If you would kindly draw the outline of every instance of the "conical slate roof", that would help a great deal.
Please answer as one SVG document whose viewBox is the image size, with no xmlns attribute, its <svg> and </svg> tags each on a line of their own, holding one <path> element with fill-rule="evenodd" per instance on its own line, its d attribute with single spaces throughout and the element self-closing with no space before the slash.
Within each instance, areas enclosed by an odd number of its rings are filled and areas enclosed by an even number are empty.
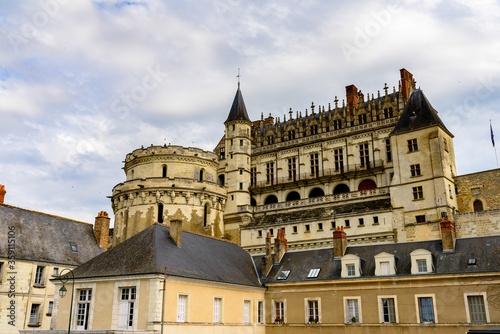
<svg viewBox="0 0 500 334">
<path fill-rule="evenodd" d="M 238 82 L 238 87 L 232 106 L 227 119 L 225 123 L 236 120 L 243 120 L 251 122 L 250 121 L 250 120 L 247 113 L 240 87 Z"/>
<path fill-rule="evenodd" d="M 439 117 L 436 110 L 432 106 L 424 94 L 421 89 L 415 89 L 412 93 L 391 135 L 405 132 L 434 125 L 438 125 L 451 136 L 454 137 Z"/>
<path fill-rule="evenodd" d="M 165 268 L 168 276 L 182 277 L 217 282 L 250 286 L 261 286 L 258 279 L 253 261 L 250 255 L 237 245 L 226 241 L 183 231 L 181 247 L 177 246 L 169 235 L 170 229 L 163 225 L 155 224 L 80 266 L 74 270 L 75 279 L 86 278 L 121 276 L 153 274 L 164 274 Z"/>
</svg>

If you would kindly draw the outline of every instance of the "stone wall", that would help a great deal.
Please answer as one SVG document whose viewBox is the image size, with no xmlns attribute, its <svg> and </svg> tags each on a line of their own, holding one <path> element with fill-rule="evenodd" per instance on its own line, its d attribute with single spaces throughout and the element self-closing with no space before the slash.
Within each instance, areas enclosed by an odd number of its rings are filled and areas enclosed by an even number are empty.
<svg viewBox="0 0 500 334">
<path fill-rule="evenodd" d="M 474 212 L 473 204 L 475 200 L 479 200 L 482 202 L 484 210 L 489 210 L 500 209 L 500 168 L 476 173 L 463 175 L 455 177 L 456 188 L 457 192 L 458 212 L 463 213 Z"/>
</svg>

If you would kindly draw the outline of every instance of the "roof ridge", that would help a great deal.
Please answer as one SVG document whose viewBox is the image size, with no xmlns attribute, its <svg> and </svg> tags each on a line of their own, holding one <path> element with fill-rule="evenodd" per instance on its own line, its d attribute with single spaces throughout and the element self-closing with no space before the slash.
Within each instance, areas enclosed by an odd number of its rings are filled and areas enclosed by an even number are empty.
<svg viewBox="0 0 500 334">
<path fill-rule="evenodd" d="M 32 210 L 30 210 L 14 206 L 3 203 L 0 203 L 0 206 L 9 207 L 7 208 L 15 209 L 27 212 L 39 214 L 50 217 L 63 220 L 70 221 L 76 223 L 87 225 L 89 226 L 93 226 L 93 224 L 75 220 L 73 219 L 62 217 L 55 215 L 50 214 L 38 211 Z"/>
</svg>

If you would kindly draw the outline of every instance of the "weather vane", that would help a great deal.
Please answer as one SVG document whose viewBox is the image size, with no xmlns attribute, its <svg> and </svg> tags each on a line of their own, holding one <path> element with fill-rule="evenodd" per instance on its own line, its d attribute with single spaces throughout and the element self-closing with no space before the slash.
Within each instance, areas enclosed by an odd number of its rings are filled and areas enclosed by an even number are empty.
<svg viewBox="0 0 500 334">
<path fill-rule="evenodd" d="M 240 68 L 238 68 L 238 76 L 237 74 L 238 82 L 238 89 L 240 86 L 240 76 L 241 78 L 240 72 Z"/>
</svg>

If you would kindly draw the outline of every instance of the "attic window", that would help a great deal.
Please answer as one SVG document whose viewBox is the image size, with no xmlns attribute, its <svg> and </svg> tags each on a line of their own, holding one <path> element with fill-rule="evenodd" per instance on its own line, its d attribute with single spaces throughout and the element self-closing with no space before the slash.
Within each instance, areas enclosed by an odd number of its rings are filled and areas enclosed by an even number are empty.
<svg viewBox="0 0 500 334">
<path fill-rule="evenodd" d="M 75 243 L 71 242 L 70 241 L 71 250 L 74 252 L 78 252 L 77 247 L 77 245 Z"/>
<path fill-rule="evenodd" d="M 318 269 L 312 269 L 310 270 L 308 275 L 307 278 L 317 278 L 319 274 L 320 270 L 320 268 L 316 268 Z"/>
<path fill-rule="evenodd" d="M 476 260 L 475 258 L 472 258 L 468 259 L 468 265 L 476 265 Z"/>
<path fill-rule="evenodd" d="M 281 271 L 281 272 L 277 278 L 279 280 L 286 280 L 290 272 L 290 270 L 285 270 Z"/>
</svg>

